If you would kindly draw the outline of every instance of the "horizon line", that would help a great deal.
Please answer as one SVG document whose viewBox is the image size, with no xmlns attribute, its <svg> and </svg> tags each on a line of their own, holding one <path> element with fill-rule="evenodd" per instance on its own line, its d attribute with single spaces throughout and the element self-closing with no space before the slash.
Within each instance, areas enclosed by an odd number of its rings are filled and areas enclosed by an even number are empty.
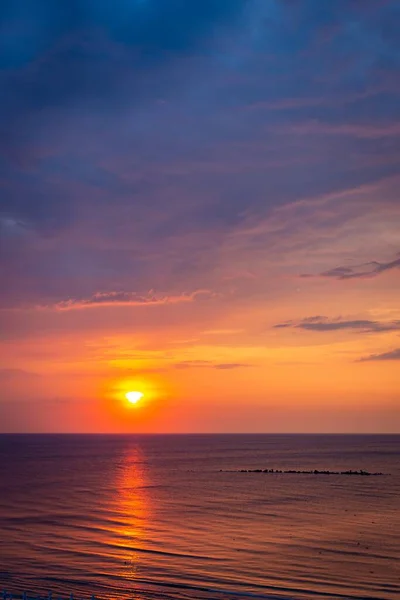
<svg viewBox="0 0 400 600">
<path fill-rule="evenodd" d="M 314 435 L 329 435 L 336 436 L 340 435 L 347 436 L 361 436 L 366 435 L 370 436 L 395 435 L 400 435 L 400 431 L 395 432 L 0 432 L 0 436 L 9 435 L 39 435 L 76 436 L 80 435 L 91 436 L 157 436 L 216 436 L 263 435 L 305 435 L 309 436 Z"/>
</svg>

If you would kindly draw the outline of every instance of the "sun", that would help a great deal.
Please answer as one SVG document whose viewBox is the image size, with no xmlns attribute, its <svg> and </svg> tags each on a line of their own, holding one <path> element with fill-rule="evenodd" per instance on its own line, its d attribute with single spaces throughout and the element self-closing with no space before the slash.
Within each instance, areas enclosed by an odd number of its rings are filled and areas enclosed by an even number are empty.
<svg viewBox="0 0 400 600">
<path fill-rule="evenodd" d="M 140 401 L 143 396 L 143 393 L 139 391 L 130 391 L 125 394 L 126 399 L 127 399 L 130 403 L 135 404 Z"/>
</svg>

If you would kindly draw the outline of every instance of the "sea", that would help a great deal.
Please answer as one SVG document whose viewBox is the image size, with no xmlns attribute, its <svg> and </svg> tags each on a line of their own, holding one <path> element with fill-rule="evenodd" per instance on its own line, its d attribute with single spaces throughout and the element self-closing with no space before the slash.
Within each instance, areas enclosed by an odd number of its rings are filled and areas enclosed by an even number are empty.
<svg viewBox="0 0 400 600">
<path fill-rule="evenodd" d="M 79 598 L 154 600 L 212 599 L 216 600 L 261 599 L 302 600 L 306 599 L 393 600 L 400 596 L 400 435 L 239 435 L 0 435 L 0 589 L 17 595 L 27 591 L 28 597 L 51 594 L 53 598 Z M 281 470 L 316 471 L 360 470 L 383 473 L 375 476 L 275 472 Z M 274 472 L 248 472 L 268 469 Z"/>
</svg>

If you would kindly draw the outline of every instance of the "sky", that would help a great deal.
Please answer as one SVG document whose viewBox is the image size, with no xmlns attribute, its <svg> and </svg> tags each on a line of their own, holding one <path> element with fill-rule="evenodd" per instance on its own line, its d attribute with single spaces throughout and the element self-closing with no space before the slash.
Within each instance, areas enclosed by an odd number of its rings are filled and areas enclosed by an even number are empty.
<svg viewBox="0 0 400 600">
<path fill-rule="evenodd" d="M 0 12 L 0 432 L 400 432 L 400 41 L 400 1 L 394 0 L 61 0 L 2 0 Z M 139 390 L 144 396 L 136 405 L 129 404 L 124 394 Z"/>
</svg>

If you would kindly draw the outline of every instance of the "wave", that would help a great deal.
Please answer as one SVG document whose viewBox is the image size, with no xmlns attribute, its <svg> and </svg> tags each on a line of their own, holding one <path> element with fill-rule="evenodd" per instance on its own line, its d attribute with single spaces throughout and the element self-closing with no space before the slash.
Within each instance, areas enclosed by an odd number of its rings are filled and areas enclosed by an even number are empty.
<svg viewBox="0 0 400 600">
<path fill-rule="evenodd" d="M 156 588 L 161 594 L 168 589 L 217 595 L 218 596 L 238 598 L 248 598 L 256 600 L 303 600 L 310 597 L 321 598 L 351 600 L 380 600 L 376 596 L 324 591 L 301 588 L 296 588 L 281 586 L 272 586 L 252 585 L 253 591 L 242 589 L 232 589 L 232 587 L 212 586 L 188 583 L 168 582 L 156 582 L 145 578 L 135 579 L 135 594 L 139 595 L 146 594 L 147 590 L 144 588 L 140 589 L 138 585 L 145 586 L 151 589 Z M 47 576 L 42 579 L 51 582 L 66 585 L 76 585 L 77 581 L 71 578 L 61 578 L 53 576 Z M 118 594 L 118 587 L 96 582 L 96 588 L 110 592 L 112 586 L 112 592 Z M 89 589 L 93 587 L 93 582 L 79 580 L 79 586 Z M 119 591 L 120 598 L 129 595 L 129 590 Z M 385 587 L 386 591 L 399 592 L 393 586 Z M 119 580 L 118 575 L 110 578 Z M 236 581 L 237 588 L 241 586 Z M 70 595 L 66 590 L 65 595 Z M 110 576 L 106 576 L 108 581 Z M 14 600 L 17 598 L 13 595 Z M 34 597 L 38 600 L 38 596 Z"/>
</svg>

